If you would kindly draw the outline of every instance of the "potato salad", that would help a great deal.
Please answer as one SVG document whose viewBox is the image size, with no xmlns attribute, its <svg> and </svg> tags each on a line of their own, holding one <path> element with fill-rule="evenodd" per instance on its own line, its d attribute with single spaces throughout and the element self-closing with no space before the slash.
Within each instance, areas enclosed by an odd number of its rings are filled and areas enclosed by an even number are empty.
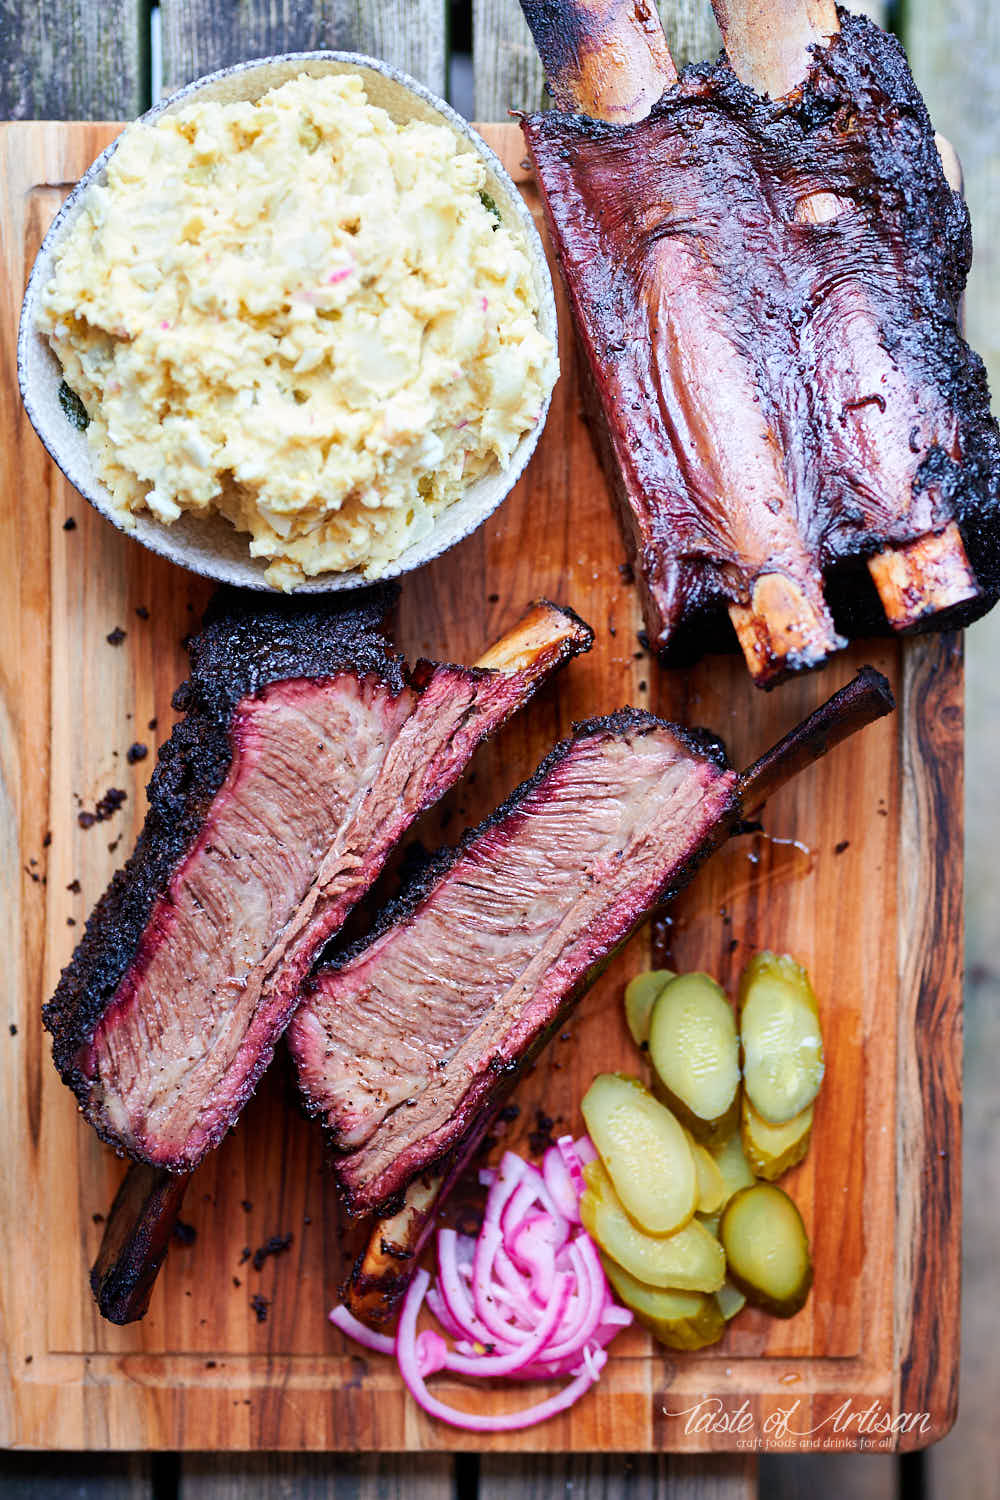
<svg viewBox="0 0 1000 1500">
<path fill-rule="evenodd" d="M 144 508 L 167 524 L 187 513 L 219 512 L 249 538 L 250 555 L 267 560 L 267 581 L 285 590 L 318 573 L 359 569 L 373 578 L 432 527 L 433 518 L 493 466 L 505 466 L 522 435 L 538 421 L 557 374 L 556 352 L 541 331 L 529 255 L 517 231 L 503 224 L 487 191 L 484 163 L 444 124 L 398 122 L 369 102 L 359 74 L 292 79 L 255 102 L 201 103 L 127 130 L 64 244 L 43 298 L 40 324 L 89 418 L 88 436 L 101 475 L 126 520 Z"/>
</svg>

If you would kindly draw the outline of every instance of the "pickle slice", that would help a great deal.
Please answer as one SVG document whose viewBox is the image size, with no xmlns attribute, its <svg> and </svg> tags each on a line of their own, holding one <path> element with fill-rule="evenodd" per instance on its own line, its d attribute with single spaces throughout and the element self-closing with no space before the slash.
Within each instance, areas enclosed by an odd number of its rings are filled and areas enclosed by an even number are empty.
<svg viewBox="0 0 1000 1500">
<path fill-rule="evenodd" d="M 633 1310 L 637 1318 L 663 1345 L 680 1350 L 696 1350 L 717 1342 L 724 1335 L 726 1319 L 716 1295 L 651 1286 L 638 1280 L 603 1252 L 601 1257 L 608 1279 L 620 1301 Z"/>
<path fill-rule="evenodd" d="M 813 1105 L 809 1105 L 803 1112 L 784 1124 L 773 1125 L 762 1119 L 744 1092 L 741 1108 L 741 1138 L 746 1159 L 757 1177 L 769 1181 L 775 1180 L 806 1156 L 810 1142 L 814 1111 Z"/>
<path fill-rule="evenodd" d="M 724 1320 L 728 1322 L 739 1313 L 746 1304 L 747 1299 L 744 1293 L 732 1282 L 728 1278 L 714 1295 Z"/>
<path fill-rule="evenodd" d="M 642 973 L 632 979 L 624 990 L 624 1007 L 628 1028 L 637 1046 L 644 1049 L 648 1041 L 651 1012 L 656 1000 L 665 987 L 675 976 L 673 971 L 658 970 Z"/>
<path fill-rule="evenodd" d="M 587 1188 L 580 1200 L 581 1217 L 585 1228 L 602 1250 L 639 1281 L 652 1286 L 675 1288 L 679 1290 L 713 1292 L 723 1283 L 726 1267 L 722 1245 L 695 1218 L 670 1236 L 655 1237 L 640 1230 L 626 1212 L 602 1163 L 597 1159 L 584 1167 Z"/>
<path fill-rule="evenodd" d="M 739 1190 L 753 1185 L 756 1179 L 746 1157 L 739 1132 L 735 1132 L 720 1145 L 711 1148 L 711 1153 L 722 1175 L 726 1193 L 726 1203 Z"/>
<path fill-rule="evenodd" d="M 824 1054 L 818 1007 L 807 973 L 792 957 L 766 952 L 756 955 L 742 972 L 739 990 L 740 1031 L 743 1055 L 744 1088 L 759 1116 L 770 1124 L 786 1124 L 807 1109 L 817 1095 L 824 1073 Z"/>
<path fill-rule="evenodd" d="M 696 1169 L 687 1135 L 670 1110 L 656 1100 L 637 1079 L 618 1074 L 601 1074 L 595 1079 L 580 1105 L 588 1131 L 625 1209 L 641 1229 L 652 1235 L 667 1235 L 681 1228 L 692 1216 L 696 1203 Z"/>
<path fill-rule="evenodd" d="M 737 1193 L 729 1202 L 721 1220 L 720 1233 L 728 1264 L 729 1277 L 751 1302 L 779 1317 L 788 1318 L 798 1312 L 806 1301 L 813 1277 L 808 1240 L 800 1213 L 792 1200 L 782 1189 L 771 1183 L 759 1183 Z"/>
<path fill-rule="evenodd" d="M 721 1171 L 713 1156 L 706 1148 L 689 1136 L 689 1143 L 695 1163 L 697 1191 L 696 1213 L 701 1216 L 713 1215 L 720 1211 L 730 1195 L 727 1190 Z"/>
<path fill-rule="evenodd" d="M 721 1140 L 735 1128 L 738 1120 L 739 1044 L 734 1012 L 721 987 L 705 973 L 690 973 L 673 978 L 655 1001 L 650 1022 L 649 1053 L 662 1087 L 664 1099 L 699 1141 Z"/>
</svg>

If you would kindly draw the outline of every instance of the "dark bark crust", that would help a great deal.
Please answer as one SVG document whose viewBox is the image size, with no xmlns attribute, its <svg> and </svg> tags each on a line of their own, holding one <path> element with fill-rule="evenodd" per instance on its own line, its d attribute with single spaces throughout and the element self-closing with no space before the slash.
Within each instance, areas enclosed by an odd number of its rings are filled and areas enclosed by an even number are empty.
<svg viewBox="0 0 1000 1500">
<path fill-rule="evenodd" d="M 210 603 L 201 631 L 189 641 L 190 676 L 174 693 L 174 707 L 186 713 L 162 748 L 148 787 L 149 812 L 132 856 L 113 879 L 88 920 L 83 937 L 43 1012 L 43 1022 L 53 1036 L 53 1061 L 64 1080 L 84 1102 L 90 1086 L 75 1064 L 80 1048 L 87 1044 L 134 958 L 154 904 L 197 837 L 209 806 L 224 781 L 231 762 L 231 720 L 237 704 L 274 682 L 294 678 L 328 678 L 344 671 L 376 677 L 394 692 L 403 692 L 407 680 L 403 663 L 386 642 L 380 627 L 398 592 L 395 586 L 380 586 L 336 605 L 308 600 L 266 599 L 223 590 Z"/>
</svg>

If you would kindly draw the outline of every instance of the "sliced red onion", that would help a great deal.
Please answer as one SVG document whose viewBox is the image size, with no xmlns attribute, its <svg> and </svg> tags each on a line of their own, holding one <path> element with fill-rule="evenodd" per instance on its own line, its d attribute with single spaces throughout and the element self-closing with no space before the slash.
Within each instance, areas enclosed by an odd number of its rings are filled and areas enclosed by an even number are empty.
<svg viewBox="0 0 1000 1500">
<path fill-rule="evenodd" d="M 535 1330 L 518 1350 L 502 1355 L 478 1355 L 471 1358 L 448 1352 L 445 1362 L 452 1372 L 487 1378 L 518 1374 L 522 1367 L 532 1362 L 548 1341 L 561 1319 L 570 1290 L 568 1279 L 561 1279 L 553 1289 L 553 1295 Z"/>
<path fill-rule="evenodd" d="M 404 1382 L 420 1406 L 430 1414 L 471 1431 L 506 1431 L 531 1426 L 569 1407 L 596 1381 L 607 1360 L 606 1346 L 632 1319 L 632 1312 L 615 1304 L 595 1245 L 579 1224 L 579 1197 L 584 1187 L 583 1164 L 597 1155 L 589 1139 L 564 1137 L 545 1153 L 541 1171 L 508 1151 L 495 1172 L 485 1168 L 479 1179 L 488 1189 L 483 1225 L 475 1239 L 444 1227 L 437 1235 L 438 1275 L 433 1286 L 427 1273 L 419 1270 L 404 1300 L 395 1342 L 364 1327 L 343 1307 L 329 1314 L 336 1326 L 371 1349 L 395 1353 Z M 436 1399 L 425 1386 L 428 1377 L 443 1370 L 462 1376 L 527 1380 L 569 1379 L 559 1394 L 510 1416 L 482 1416 L 457 1410 Z M 425 1301 L 454 1346 L 435 1330 L 417 1331 L 417 1318 Z"/>
<path fill-rule="evenodd" d="M 580 1162 L 584 1166 L 596 1160 L 598 1156 L 597 1150 L 589 1135 L 583 1135 L 574 1142 L 575 1149 Z"/>
<path fill-rule="evenodd" d="M 592 1386 L 599 1372 L 596 1357 L 592 1361 L 591 1370 L 585 1369 L 558 1393 L 544 1401 L 515 1413 L 490 1415 L 467 1413 L 441 1402 L 430 1393 L 420 1372 L 416 1348 L 416 1323 L 430 1279 L 426 1271 L 418 1270 L 404 1300 L 396 1340 L 396 1353 L 402 1378 L 414 1399 L 425 1412 L 457 1427 L 476 1432 L 501 1432 L 517 1430 L 537 1424 L 569 1408 Z"/>
<path fill-rule="evenodd" d="M 586 1184 L 583 1174 L 583 1161 L 576 1143 L 568 1133 L 558 1139 L 555 1148 L 565 1168 L 571 1183 L 573 1195 L 573 1214 L 569 1215 L 575 1223 L 580 1223 L 579 1200 L 586 1188 Z"/>
<path fill-rule="evenodd" d="M 494 1333 L 476 1314 L 470 1296 L 459 1275 L 455 1259 L 455 1234 L 453 1230 L 441 1229 L 438 1235 L 438 1258 L 439 1266 L 438 1287 L 445 1301 L 449 1314 L 470 1338 L 485 1345 L 493 1344 L 496 1340 Z M 507 1346 L 516 1346 L 517 1339 Z"/>
<path fill-rule="evenodd" d="M 581 1187 L 577 1187 L 568 1162 L 561 1148 L 564 1140 L 572 1146 L 572 1138 L 564 1137 L 561 1141 L 546 1150 L 543 1160 L 542 1173 L 544 1182 L 558 1209 L 567 1220 L 574 1224 L 580 1222 L 579 1209 L 579 1197 L 582 1190 L 582 1174 Z"/>
</svg>

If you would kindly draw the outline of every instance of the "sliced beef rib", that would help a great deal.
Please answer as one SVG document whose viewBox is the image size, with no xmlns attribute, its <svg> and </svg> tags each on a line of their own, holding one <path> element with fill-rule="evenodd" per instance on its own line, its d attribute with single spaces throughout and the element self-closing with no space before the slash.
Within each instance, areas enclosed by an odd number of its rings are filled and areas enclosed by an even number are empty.
<svg viewBox="0 0 1000 1500">
<path fill-rule="evenodd" d="M 694 867 L 729 831 L 738 813 L 735 778 L 718 744 L 638 711 L 629 710 L 579 726 L 489 820 L 436 860 L 384 918 L 364 947 L 312 979 L 288 1035 L 308 1109 L 321 1116 L 339 1152 L 335 1167 L 349 1204 L 355 1212 L 373 1211 L 464 1137 L 501 1087 L 505 1090 L 575 998 L 656 901 L 688 877 Z"/>
<path fill-rule="evenodd" d="M 101 899 L 44 1015 L 57 1067 L 99 1135 L 139 1160 L 180 1173 L 190 1171 L 232 1126 L 265 1067 L 297 1001 L 298 988 L 320 949 L 378 874 L 390 849 L 416 816 L 453 784 L 481 739 L 524 703 L 552 667 L 590 645 L 591 631 L 572 614 L 542 602 L 474 668 L 420 663 L 412 674 L 388 646 L 379 626 L 391 593 L 380 589 L 346 608 L 227 598 L 190 645 L 191 675 L 174 699 L 187 712 L 164 747 L 149 787 L 149 812 L 134 854 Z"/>
</svg>

